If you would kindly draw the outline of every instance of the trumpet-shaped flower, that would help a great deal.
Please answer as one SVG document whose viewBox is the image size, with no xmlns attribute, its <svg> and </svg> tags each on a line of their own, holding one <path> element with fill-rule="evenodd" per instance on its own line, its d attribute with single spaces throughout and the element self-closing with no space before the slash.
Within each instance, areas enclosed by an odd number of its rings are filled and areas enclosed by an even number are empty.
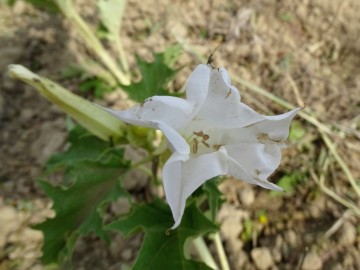
<svg viewBox="0 0 360 270">
<path fill-rule="evenodd" d="M 186 90 L 186 99 L 167 96 L 154 96 L 147 99 L 143 103 L 123 111 L 105 109 L 124 122 L 135 125 L 150 127 L 161 130 L 166 138 L 172 154 L 165 164 L 163 170 L 163 182 L 166 198 L 170 206 L 175 223 L 172 228 L 176 228 L 180 223 L 185 208 L 186 200 L 197 188 L 210 178 L 222 175 L 229 175 L 250 183 L 269 189 L 282 191 L 280 187 L 266 180 L 280 164 L 283 141 L 287 139 L 291 121 L 299 109 L 295 109 L 287 113 L 274 116 L 262 116 L 240 101 L 240 95 L 237 89 L 231 85 L 229 76 L 226 70 L 222 68 L 216 69 L 206 65 L 199 65 L 193 72 L 188 80 Z"/>
</svg>

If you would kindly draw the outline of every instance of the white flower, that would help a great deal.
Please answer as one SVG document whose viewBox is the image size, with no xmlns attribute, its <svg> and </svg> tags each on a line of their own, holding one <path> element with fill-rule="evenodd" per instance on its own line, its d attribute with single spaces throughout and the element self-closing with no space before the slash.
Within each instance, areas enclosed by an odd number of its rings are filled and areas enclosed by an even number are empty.
<svg viewBox="0 0 360 270">
<path fill-rule="evenodd" d="M 205 65 L 199 65 L 193 72 L 188 80 L 186 91 L 187 99 L 183 99 L 169 96 L 156 96 L 146 99 L 143 104 L 137 105 L 126 111 L 106 110 L 124 122 L 135 125 L 155 128 L 161 130 L 167 139 L 172 154 L 165 164 L 163 170 L 163 181 L 166 197 L 171 209 L 175 223 L 172 228 L 176 228 L 180 223 L 185 208 L 186 200 L 194 191 L 208 179 L 221 175 L 230 175 L 252 184 L 256 184 L 268 189 L 281 191 L 282 189 L 266 180 L 280 164 L 283 141 L 287 139 L 291 121 L 299 109 L 293 110 L 287 113 L 275 116 L 264 116 L 257 113 L 249 107 L 240 102 L 240 95 L 237 89 L 230 84 L 230 77 L 224 68 L 215 69 Z"/>
</svg>

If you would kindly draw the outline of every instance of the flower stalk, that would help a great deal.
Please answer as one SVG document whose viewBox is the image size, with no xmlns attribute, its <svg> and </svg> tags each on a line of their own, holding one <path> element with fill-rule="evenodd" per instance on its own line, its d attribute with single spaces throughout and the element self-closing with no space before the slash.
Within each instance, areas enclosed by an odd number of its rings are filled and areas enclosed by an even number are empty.
<svg viewBox="0 0 360 270">
<path fill-rule="evenodd" d="M 13 78 L 18 79 L 36 88 L 40 94 L 51 102 L 57 105 L 92 133 L 101 139 L 107 141 L 112 141 L 117 142 L 123 135 L 123 130 L 124 124 L 119 121 L 115 118 L 107 113 L 97 106 L 79 96 L 76 95 L 52 81 L 38 75 L 32 72 L 26 68 L 20 65 L 9 65 L 9 75 Z"/>
<path fill-rule="evenodd" d="M 120 83 L 124 85 L 130 85 L 130 76 L 128 72 L 127 63 L 126 64 L 125 54 L 121 51 L 121 60 L 123 68 L 122 71 L 113 59 L 105 49 L 99 40 L 86 23 L 74 8 L 72 0 L 55 0 L 60 9 L 63 14 L 71 23 L 75 27 L 82 38 L 86 46 L 88 46 L 99 58 L 117 80 Z M 118 48 L 122 48 L 122 46 L 118 44 Z M 117 42 L 121 44 L 120 40 Z"/>
</svg>

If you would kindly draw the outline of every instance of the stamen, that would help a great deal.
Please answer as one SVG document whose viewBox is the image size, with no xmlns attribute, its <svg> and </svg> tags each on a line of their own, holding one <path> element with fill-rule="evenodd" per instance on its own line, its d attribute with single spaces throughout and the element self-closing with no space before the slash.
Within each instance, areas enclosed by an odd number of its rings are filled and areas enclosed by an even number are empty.
<svg viewBox="0 0 360 270">
<path fill-rule="evenodd" d="M 209 148 L 209 144 L 203 140 L 201 142 L 208 148 Z"/>
<path fill-rule="evenodd" d="M 258 141 L 261 143 L 265 144 L 266 142 L 279 143 L 284 143 L 284 141 L 280 139 L 280 140 L 271 139 L 268 134 L 262 133 L 260 133 L 257 137 Z"/>
<path fill-rule="evenodd" d="M 198 142 L 196 138 L 193 138 L 193 142 L 192 149 L 193 153 L 196 154 L 198 149 Z"/>
<path fill-rule="evenodd" d="M 203 131 L 202 130 L 198 132 L 193 132 L 193 134 L 199 137 L 203 137 L 204 135 Z"/>
<path fill-rule="evenodd" d="M 216 144 L 214 145 L 213 146 L 213 150 L 214 148 L 217 152 L 221 146 L 222 146 L 224 145 Z"/>
</svg>

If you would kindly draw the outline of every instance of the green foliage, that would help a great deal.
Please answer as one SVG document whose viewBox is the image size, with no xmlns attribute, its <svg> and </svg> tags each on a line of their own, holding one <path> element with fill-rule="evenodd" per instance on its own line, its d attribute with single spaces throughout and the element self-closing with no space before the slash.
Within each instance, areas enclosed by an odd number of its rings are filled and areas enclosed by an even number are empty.
<svg viewBox="0 0 360 270">
<path fill-rule="evenodd" d="M 305 129 L 301 124 L 299 121 L 294 120 L 291 125 L 291 127 L 289 135 L 290 140 L 294 140 L 295 141 L 300 139 L 304 137 L 305 133 Z"/>
<path fill-rule="evenodd" d="M 93 76 L 90 74 L 80 66 L 74 64 L 70 64 L 69 66 L 62 70 L 61 79 L 67 80 L 75 78 L 75 79 L 80 80 L 79 88 L 79 92 L 85 94 L 89 94 L 89 93 L 97 98 L 102 98 L 106 92 L 107 93 L 114 91 L 114 87 L 109 86 L 101 77 Z"/>
<path fill-rule="evenodd" d="M 44 234 L 45 239 L 42 251 L 43 253 L 42 261 L 47 264 L 55 262 L 65 263 L 70 261 L 74 245 L 79 236 L 94 232 L 97 236 L 106 241 L 109 241 L 107 234 L 103 229 L 103 222 L 102 218 L 104 209 L 108 203 L 115 200 L 121 196 L 127 196 L 127 192 L 120 187 L 119 180 L 129 168 L 129 163 L 124 160 L 122 149 L 109 148 L 107 144 L 86 132 L 85 130 L 79 127 L 76 127 L 70 131 L 69 137 L 71 145 L 69 149 L 63 154 L 58 154 L 49 161 L 48 168 L 52 171 L 63 167 L 65 173 L 66 185 L 55 186 L 45 181 L 39 181 L 39 185 L 44 191 L 53 201 L 53 208 L 56 213 L 55 217 L 35 226 L 35 229 L 41 230 Z"/>
<path fill-rule="evenodd" d="M 243 228 L 244 228 L 240 235 L 240 238 L 245 242 L 247 242 L 252 239 L 253 233 L 254 229 L 255 231 L 255 226 L 254 222 L 250 219 L 245 219 L 243 223 Z"/>
<path fill-rule="evenodd" d="M 270 196 L 276 197 L 277 196 L 292 195 L 296 190 L 298 185 L 302 183 L 304 180 L 304 175 L 300 172 L 299 172 L 296 171 L 289 175 L 285 175 L 281 178 L 277 184 L 279 186 L 286 192 L 284 193 L 285 192 L 272 191 L 270 192 Z"/>
<path fill-rule="evenodd" d="M 59 10 L 57 6 L 53 0 L 24 0 L 27 2 L 31 4 L 35 7 L 41 10 L 44 10 L 51 13 L 55 13 L 59 12 Z M 15 2 L 17 0 L 15 0 L 11 2 Z"/>
<path fill-rule="evenodd" d="M 215 177 L 215 178 L 209 180 L 205 182 L 202 186 L 202 187 L 206 194 L 209 202 L 209 206 L 211 215 L 211 221 L 215 221 L 217 213 L 218 210 L 220 206 L 225 200 L 223 194 L 218 190 L 219 177 Z"/>
<path fill-rule="evenodd" d="M 114 222 L 107 226 L 107 229 L 118 231 L 127 236 L 142 229 L 145 233 L 143 244 L 135 264 L 132 269 L 134 270 L 170 269 L 174 270 L 209 269 L 205 264 L 198 262 L 186 259 L 184 255 L 184 244 L 187 239 L 196 237 L 205 234 L 216 231 L 218 227 L 205 217 L 199 210 L 193 202 L 187 207 L 180 226 L 174 230 L 168 230 L 173 224 L 172 216 L 168 206 L 163 201 L 156 201 L 150 204 L 144 204 L 140 206 L 134 206 L 131 214 Z"/>
<path fill-rule="evenodd" d="M 286 22 L 292 22 L 294 20 L 294 16 L 291 13 L 287 12 L 281 12 L 283 13 L 279 13 L 278 16 L 280 19 Z"/>
<path fill-rule="evenodd" d="M 154 147 L 153 143 L 156 138 L 156 134 L 154 129 L 147 128 L 138 126 L 128 126 L 125 133 L 125 136 L 129 143 L 133 146 L 140 147 L 145 149 L 149 151 L 152 151 Z"/>
<path fill-rule="evenodd" d="M 289 134 L 289 140 L 296 142 L 303 138 L 305 134 L 305 130 L 304 128 L 299 121 L 294 120 L 291 125 L 290 131 Z"/>
<path fill-rule="evenodd" d="M 95 97 L 100 98 L 106 93 L 112 92 L 114 89 L 108 86 L 104 81 L 99 78 L 95 77 L 91 78 L 90 78 L 82 82 L 79 87 L 79 91 L 83 93 L 92 93 Z"/>
<path fill-rule="evenodd" d="M 173 46 L 168 48 L 162 53 L 154 53 L 154 58 L 153 62 L 147 62 L 136 55 L 136 62 L 140 72 L 141 76 L 140 81 L 133 83 L 127 86 L 123 85 L 121 86 L 129 95 L 132 100 L 139 102 L 143 102 L 147 98 L 156 95 L 170 95 L 166 88 L 167 83 L 175 76 L 175 74 L 179 71 L 172 68 L 173 65 L 178 58 L 181 51 L 179 46 Z"/>
<path fill-rule="evenodd" d="M 16 0 L 0 0 L 0 4 L 5 4 L 11 6 L 13 6 L 15 4 Z"/>
</svg>

